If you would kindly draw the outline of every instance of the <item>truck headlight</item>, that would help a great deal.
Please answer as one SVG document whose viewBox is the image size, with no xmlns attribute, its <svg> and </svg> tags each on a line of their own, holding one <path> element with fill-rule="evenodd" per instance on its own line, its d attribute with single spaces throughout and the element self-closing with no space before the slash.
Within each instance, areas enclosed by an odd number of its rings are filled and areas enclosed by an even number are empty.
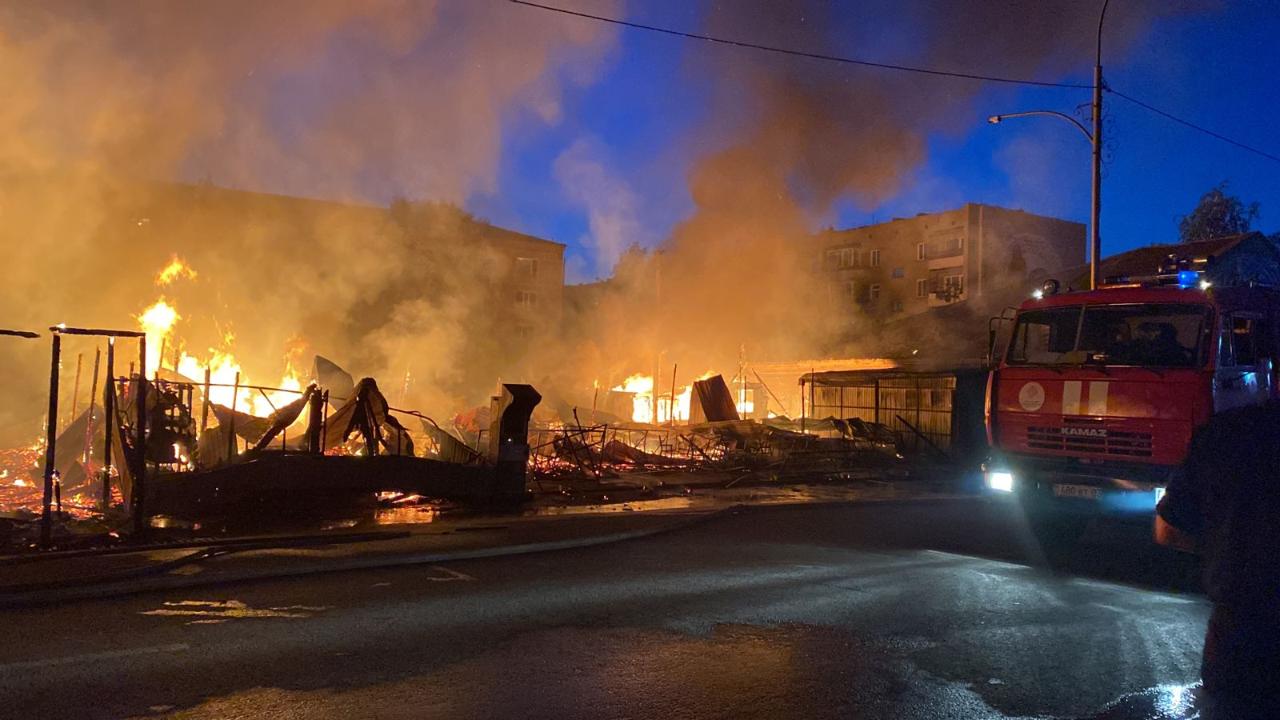
<svg viewBox="0 0 1280 720">
<path fill-rule="evenodd" d="M 1158 504 L 1162 499 L 1165 496 L 1166 490 L 1164 487 L 1155 487 L 1154 492 L 1155 502 Z"/>
<path fill-rule="evenodd" d="M 1014 477 L 1012 473 L 1005 471 L 988 471 L 986 474 L 986 485 L 992 490 L 1004 492 L 1012 492 L 1014 488 Z"/>
</svg>

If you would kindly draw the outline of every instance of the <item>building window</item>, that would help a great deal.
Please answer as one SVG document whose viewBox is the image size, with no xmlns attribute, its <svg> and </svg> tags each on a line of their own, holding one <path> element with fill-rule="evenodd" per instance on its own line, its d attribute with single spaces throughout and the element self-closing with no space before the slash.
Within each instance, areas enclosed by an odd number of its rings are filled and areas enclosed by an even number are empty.
<svg viewBox="0 0 1280 720">
<path fill-rule="evenodd" d="M 843 248 L 831 249 L 826 252 L 826 260 L 828 269 L 843 269 L 861 267 L 861 253 L 858 248 L 852 247 Z"/>
<path fill-rule="evenodd" d="M 899 300 L 894 300 L 892 304 L 892 311 L 896 313 L 904 311 L 904 305 L 903 301 Z"/>
<path fill-rule="evenodd" d="M 878 301 L 880 297 L 881 287 L 879 284 L 872 284 L 869 288 L 869 292 L 868 297 L 870 302 L 874 303 Z"/>
<path fill-rule="evenodd" d="M 926 255 L 925 254 L 925 243 L 917 243 L 917 260 L 924 260 Z"/>
<path fill-rule="evenodd" d="M 516 257 L 515 264 L 516 274 L 521 277 L 536 278 L 538 274 L 538 262 L 537 258 L 520 257 Z"/>
<path fill-rule="evenodd" d="M 1231 348 L 1234 366 L 1248 366 L 1255 365 L 1259 362 L 1258 341 L 1260 334 L 1257 320 L 1241 317 L 1232 317 L 1231 322 Z"/>
<path fill-rule="evenodd" d="M 923 247 L 924 258 L 937 258 L 954 257 L 963 254 L 964 240 L 962 235 L 929 239 Z"/>
<path fill-rule="evenodd" d="M 850 299 L 855 298 L 857 293 L 857 284 L 853 281 L 847 281 L 844 285 L 845 296 Z"/>
<path fill-rule="evenodd" d="M 879 267 L 881 258 L 881 251 L 877 249 L 870 251 L 870 267 Z"/>
<path fill-rule="evenodd" d="M 516 304 L 520 307 L 530 309 L 536 308 L 537 302 L 537 294 L 533 292 L 521 290 L 516 292 Z"/>
<path fill-rule="evenodd" d="M 895 279 L 902 279 L 905 275 L 905 268 L 899 267 L 895 267 L 892 271 L 891 276 Z"/>
<path fill-rule="evenodd" d="M 920 298 L 928 297 L 928 281 L 925 279 L 918 279 L 916 282 L 916 296 Z"/>
<path fill-rule="evenodd" d="M 964 267 L 954 267 L 930 271 L 929 282 L 929 291 L 939 299 L 949 302 L 959 300 L 964 292 Z"/>
</svg>

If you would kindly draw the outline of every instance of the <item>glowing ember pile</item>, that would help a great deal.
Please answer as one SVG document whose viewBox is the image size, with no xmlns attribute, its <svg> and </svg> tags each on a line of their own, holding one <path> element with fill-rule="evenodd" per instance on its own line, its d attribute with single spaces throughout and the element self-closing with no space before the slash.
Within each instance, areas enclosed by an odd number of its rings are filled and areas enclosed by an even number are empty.
<svg viewBox="0 0 1280 720">
<path fill-rule="evenodd" d="M 0 450 L 0 509 L 6 512 L 25 511 L 35 514 L 41 513 L 43 498 L 44 441 L 40 440 L 27 447 Z M 80 491 L 72 493 L 64 492 L 62 499 L 62 511 L 73 517 L 82 518 L 94 515 L 97 498 Z M 116 492 L 115 499 L 119 503 L 119 496 Z"/>
<path fill-rule="evenodd" d="M 7 510 L 23 509 L 39 511 L 42 500 L 42 485 L 37 479 L 42 468 L 43 446 L 42 440 L 28 447 L 8 449 L 0 449 L 0 508 Z"/>
</svg>

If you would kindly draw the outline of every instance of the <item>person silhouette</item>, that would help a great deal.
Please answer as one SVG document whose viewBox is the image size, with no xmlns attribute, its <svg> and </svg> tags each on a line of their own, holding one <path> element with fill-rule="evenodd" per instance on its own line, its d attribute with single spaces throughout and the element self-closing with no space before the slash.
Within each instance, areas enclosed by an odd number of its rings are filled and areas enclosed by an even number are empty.
<svg viewBox="0 0 1280 720">
<path fill-rule="evenodd" d="M 1204 718 L 1280 718 L 1280 400 L 1217 414 L 1194 434 L 1182 472 L 1174 476 L 1156 510 L 1161 520 L 1193 538 L 1205 562 L 1205 587 L 1213 608 L 1206 634 L 1202 660 Z M 1162 535 L 1157 521 L 1157 540 Z"/>
</svg>

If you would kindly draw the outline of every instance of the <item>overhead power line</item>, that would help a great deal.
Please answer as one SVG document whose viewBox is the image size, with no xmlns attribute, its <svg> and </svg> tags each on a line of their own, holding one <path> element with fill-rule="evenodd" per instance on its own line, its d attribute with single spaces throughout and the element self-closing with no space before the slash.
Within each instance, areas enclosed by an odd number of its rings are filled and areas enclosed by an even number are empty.
<svg viewBox="0 0 1280 720">
<path fill-rule="evenodd" d="M 694 40 L 785 55 L 879 69 L 958 79 L 1030 86 L 1081 89 L 1092 89 L 1092 85 L 1086 84 L 1050 82 L 943 70 L 939 69 L 892 64 L 766 45 L 649 25 L 552 6 L 526 0 L 508 0 L 514 4 L 575 17 Z"/>
<path fill-rule="evenodd" d="M 899 65 L 760 44 L 650 25 L 553 6 L 527 0 L 507 0 L 514 4 L 569 16 L 688 39 L 791 56 L 885 70 L 957 79 L 1028 86 L 1079 89 L 1092 89 L 1092 84 L 1050 82 L 943 70 L 934 68 Z M 1269 153 L 1177 116 L 1136 98 L 1106 86 L 1105 91 L 1167 119 L 1231 145 L 1279 163 L 1280 155 Z"/>
<path fill-rule="evenodd" d="M 1107 87 L 1107 91 L 1114 95 L 1160 116 L 1239 148 L 1276 162 L 1280 162 L 1280 155 L 1270 153 L 1238 141 L 1202 126 L 1191 122 L 1120 91 Z"/>
</svg>

